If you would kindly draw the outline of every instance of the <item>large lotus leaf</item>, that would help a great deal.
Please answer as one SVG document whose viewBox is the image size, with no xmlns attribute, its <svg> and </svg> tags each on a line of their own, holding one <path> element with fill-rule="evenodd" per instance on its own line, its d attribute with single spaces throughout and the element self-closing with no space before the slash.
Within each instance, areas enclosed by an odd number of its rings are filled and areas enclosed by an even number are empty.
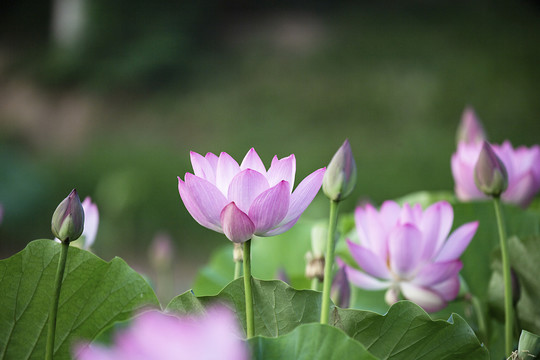
<svg viewBox="0 0 540 360">
<path fill-rule="evenodd" d="M 252 279 L 254 306 L 255 334 L 274 337 L 288 333 L 301 324 L 306 323 L 318 322 L 320 318 L 321 293 L 309 290 L 296 290 L 279 280 L 267 281 Z M 239 278 L 227 285 L 218 295 L 197 297 L 190 291 L 176 297 L 167 305 L 167 310 L 182 313 L 199 313 L 212 304 L 218 302 L 227 304 L 236 312 L 245 330 L 245 304 L 243 278 Z"/>
<path fill-rule="evenodd" d="M 103 330 L 116 322 L 129 318 L 134 311 L 146 306 L 158 307 L 159 303 L 152 289 L 144 279 L 119 258 L 106 262 L 89 252 L 70 246 L 60 297 L 55 342 L 55 360 L 70 359 L 71 347 L 74 341 L 85 339 L 91 340 Z M 51 240 L 37 240 L 28 244 L 25 249 L 0 263 L 0 359 L 44 359 L 49 309 L 51 303 L 57 266 L 61 245 Z"/>
<path fill-rule="evenodd" d="M 400 301 L 391 307 L 385 316 L 371 312 L 349 309 L 333 309 L 333 321 L 335 326 L 341 328 L 353 338 L 363 344 L 369 352 L 382 359 L 489 359 L 488 351 L 482 346 L 469 326 L 459 315 L 453 313 L 448 321 L 440 320 L 432 320 L 426 312 L 413 303 L 406 301 Z"/>
<path fill-rule="evenodd" d="M 435 358 L 448 359 L 452 358 L 469 359 L 480 359 L 487 358 L 487 350 L 480 345 L 472 330 L 462 318 L 454 314 L 450 322 L 439 320 L 434 321 L 418 306 L 409 302 L 399 302 L 389 309 L 388 313 L 384 316 L 373 312 L 332 307 L 331 323 L 365 346 L 374 355 L 383 358 L 408 359 Z M 318 322 L 320 313 L 321 293 L 308 290 L 297 290 L 280 281 L 266 281 L 253 279 L 255 330 L 256 335 L 277 337 L 289 333 L 302 324 Z M 236 313 L 245 330 L 245 315 L 243 279 L 236 279 L 215 296 L 196 297 L 192 292 L 187 292 L 175 298 L 169 303 L 167 310 L 182 313 L 200 312 L 218 302 L 228 304 Z"/>
<path fill-rule="evenodd" d="M 257 360 L 277 359 L 286 360 L 340 360 L 347 359 L 370 360 L 376 360 L 377 358 L 369 353 L 361 344 L 355 341 L 342 331 L 331 326 L 316 323 L 301 325 L 288 334 L 275 338 L 259 336 L 253 338 L 248 341 L 251 348 L 252 355 L 252 359 Z"/>
<path fill-rule="evenodd" d="M 539 274 L 540 254 L 540 236 L 533 236 L 520 240 L 516 237 L 509 238 L 509 246 L 510 262 L 513 269 L 519 280 L 520 296 L 517 305 L 517 316 L 519 320 L 520 328 L 537 334 L 540 333 L 540 278 Z M 504 318 L 504 291 L 500 253 L 495 257 L 492 265 L 494 270 L 493 275 L 490 281 L 489 292 L 489 303 L 492 310 L 502 321 Z"/>
</svg>

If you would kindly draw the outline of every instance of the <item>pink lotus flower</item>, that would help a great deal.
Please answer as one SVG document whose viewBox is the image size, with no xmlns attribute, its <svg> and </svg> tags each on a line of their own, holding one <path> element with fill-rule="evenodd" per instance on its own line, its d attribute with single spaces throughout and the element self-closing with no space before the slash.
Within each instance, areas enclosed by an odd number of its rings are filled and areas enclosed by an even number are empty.
<svg viewBox="0 0 540 360">
<path fill-rule="evenodd" d="M 274 157 L 268 172 L 253 147 L 248 152 L 240 165 L 227 153 L 222 152 L 219 157 L 210 152 L 203 156 L 191 151 L 191 161 L 195 175 L 186 172 L 184 182 L 179 178 L 178 188 L 182 200 L 188 211 L 199 224 L 212 230 L 224 233 L 231 241 L 239 243 L 249 240 L 253 235 L 262 236 L 272 236 L 285 232 L 293 226 L 318 192 L 321 186 L 325 168 L 318 169 L 308 176 L 292 191 L 296 169 L 296 164 L 294 154 L 282 159 Z"/>
<path fill-rule="evenodd" d="M 173 360 L 192 359 L 211 360 L 215 359 L 232 360 L 248 360 L 248 351 L 246 345 L 240 338 L 240 332 L 232 312 L 225 308 L 215 308 L 209 310 L 206 315 L 197 317 L 178 317 L 155 311 L 145 312 L 135 319 L 129 328 L 121 330 L 115 337 L 115 344 L 110 348 L 99 345 L 89 345 L 79 344 L 74 351 L 77 360 Z"/>
<path fill-rule="evenodd" d="M 402 209 L 395 201 L 385 201 L 379 211 L 369 204 L 364 207 L 358 207 L 355 212 L 356 228 L 361 244 L 346 240 L 352 256 L 362 269 L 362 272 L 346 265 L 346 272 L 350 281 L 357 286 L 369 290 L 389 289 L 386 293 L 386 300 L 390 305 L 398 301 L 400 292 L 406 299 L 413 301 L 429 312 L 437 311 L 445 307 L 448 302 L 456 298 L 459 291 L 459 281 L 458 274 L 462 267 L 462 263 L 459 258 L 469 244 L 477 229 L 479 222 L 472 222 L 461 226 L 448 237 L 453 221 L 453 210 L 450 204 L 443 201 L 435 203 L 423 211 L 419 204 L 412 206 L 405 204 Z"/>
<path fill-rule="evenodd" d="M 501 145 L 492 144 L 492 147 L 495 153 L 504 164 L 508 175 L 508 188 L 502 193 L 501 198 L 504 202 L 514 204 L 526 208 L 540 189 L 540 146 L 535 145 L 530 148 L 522 146 L 514 149 L 510 142 L 506 141 Z M 456 153 L 452 154 L 451 163 L 452 172 L 455 183 L 455 191 L 458 198 L 463 201 L 487 198 L 477 187 L 474 180 L 474 169 L 482 148 L 482 143 L 471 143 L 459 142 Z"/>
</svg>

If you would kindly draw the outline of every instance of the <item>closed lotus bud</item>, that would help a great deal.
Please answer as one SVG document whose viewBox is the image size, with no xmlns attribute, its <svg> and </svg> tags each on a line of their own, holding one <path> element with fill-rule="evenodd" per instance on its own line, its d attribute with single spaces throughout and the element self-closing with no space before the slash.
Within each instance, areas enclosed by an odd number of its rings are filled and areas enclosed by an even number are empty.
<svg viewBox="0 0 540 360">
<path fill-rule="evenodd" d="M 464 142 L 468 144 L 478 144 L 484 141 L 486 137 L 483 127 L 476 114 L 472 107 L 467 107 L 464 111 L 457 132 L 457 143 Z"/>
<path fill-rule="evenodd" d="M 346 198 L 354 189 L 356 182 L 357 173 L 355 161 L 353 157 L 351 148 L 348 140 L 346 140 L 333 157 L 324 175 L 322 187 L 324 192 L 327 197 L 334 201 L 340 201 Z"/>
<path fill-rule="evenodd" d="M 495 153 L 490 145 L 486 142 L 484 142 L 483 146 L 478 158 L 474 171 L 474 177 L 477 188 L 485 194 L 489 196 L 498 197 L 501 193 L 505 191 L 508 185 L 508 176 L 506 168 L 504 164 Z"/>
<path fill-rule="evenodd" d="M 79 238 L 84 230 L 84 211 L 78 195 L 74 188 L 71 193 L 60 203 L 53 214 L 52 219 L 51 228 L 54 235 L 60 240 L 70 242 Z"/>
<path fill-rule="evenodd" d="M 345 268 L 345 264 L 340 258 L 336 258 L 336 262 L 338 266 L 338 270 L 335 275 L 332 283 L 331 290 L 331 299 L 338 307 L 343 308 L 348 308 L 350 304 L 351 290 L 347 275 Z"/>
</svg>

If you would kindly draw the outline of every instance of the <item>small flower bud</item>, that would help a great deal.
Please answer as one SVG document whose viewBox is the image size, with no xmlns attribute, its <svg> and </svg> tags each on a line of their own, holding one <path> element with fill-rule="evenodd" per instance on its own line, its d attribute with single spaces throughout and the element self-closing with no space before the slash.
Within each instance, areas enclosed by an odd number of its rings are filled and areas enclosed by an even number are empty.
<svg viewBox="0 0 540 360">
<path fill-rule="evenodd" d="M 498 197 L 501 193 L 505 191 L 508 185 L 508 177 L 506 168 L 504 164 L 495 153 L 491 147 L 487 142 L 484 142 L 483 146 L 478 158 L 474 171 L 474 177 L 477 188 L 485 194 L 489 196 Z"/>
<path fill-rule="evenodd" d="M 149 251 L 150 261 L 154 269 L 158 269 L 167 270 L 171 268 L 173 264 L 175 251 L 173 241 L 171 237 L 168 233 L 157 233 L 154 237 L 151 243 Z"/>
<path fill-rule="evenodd" d="M 52 232 L 59 240 L 71 242 L 78 239 L 82 234 L 84 227 L 84 211 L 78 195 L 74 188 L 71 193 L 60 203 L 53 214 L 51 225 Z"/>
<path fill-rule="evenodd" d="M 340 201 L 346 198 L 353 190 L 356 183 L 357 172 L 355 162 L 349 142 L 347 139 L 335 154 L 329 164 L 323 178 L 323 183 L 322 185 L 323 191 L 327 197 L 334 201 Z"/>
<path fill-rule="evenodd" d="M 472 107 L 466 107 L 462 115 L 460 124 L 459 124 L 456 136 L 457 143 L 464 142 L 468 144 L 475 144 L 483 142 L 486 138 L 486 136 L 483 127 L 476 114 Z"/>
<path fill-rule="evenodd" d="M 350 304 L 351 289 L 345 269 L 345 263 L 341 259 L 337 257 L 336 262 L 338 266 L 338 270 L 335 275 L 332 283 L 331 290 L 331 299 L 338 307 L 343 308 L 348 308 Z"/>
<path fill-rule="evenodd" d="M 279 268 L 276 274 L 276 279 L 280 280 L 288 284 L 290 284 L 290 279 L 286 272 L 284 268 L 280 267 L 282 268 Z"/>
</svg>

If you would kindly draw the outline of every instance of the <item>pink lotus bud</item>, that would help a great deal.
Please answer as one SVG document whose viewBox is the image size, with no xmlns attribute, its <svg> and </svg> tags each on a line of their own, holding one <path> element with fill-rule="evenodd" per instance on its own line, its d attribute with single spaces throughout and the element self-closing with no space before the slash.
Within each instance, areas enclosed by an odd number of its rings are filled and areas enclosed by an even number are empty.
<svg viewBox="0 0 540 360">
<path fill-rule="evenodd" d="M 323 178 L 323 183 L 322 185 L 323 191 L 327 197 L 334 201 L 339 201 L 345 199 L 353 190 L 356 184 L 357 171 L 355 162 L 349 142 L 347 139 L 334 155 Z"/>
<path fill-rule="evenodd" d="M 457 132 L 457 143 L 464 142 L 468 144 L 482 143 L 486 139 L 486 135 L 484 131 L 483 127 L 476 114 L 472 107 L 466 107 L 462 115 L 461 120 Z"/>
<path fill-rule="evenodd" d="M 71 242 L 78 239 L 81 235 L 84 229 L 84 211 L 78 195 L 74 188 L 71 193 L 60 203 L 53 214 L 52 219 L 51 228 L 53 233 L 59 240 Z"/>
<path fill-rule="evenodd" d="M 504 164 L 495 153 L 488 142 L 484 142 L 483 147 L 478 158 L 474 171 L 474 177 L 477 188 L 485 194 L 489 196 L 499 197 L 501 193 L 505 191 L 508 186 L 508 176 L 506 168 Z"/>
</svg>

